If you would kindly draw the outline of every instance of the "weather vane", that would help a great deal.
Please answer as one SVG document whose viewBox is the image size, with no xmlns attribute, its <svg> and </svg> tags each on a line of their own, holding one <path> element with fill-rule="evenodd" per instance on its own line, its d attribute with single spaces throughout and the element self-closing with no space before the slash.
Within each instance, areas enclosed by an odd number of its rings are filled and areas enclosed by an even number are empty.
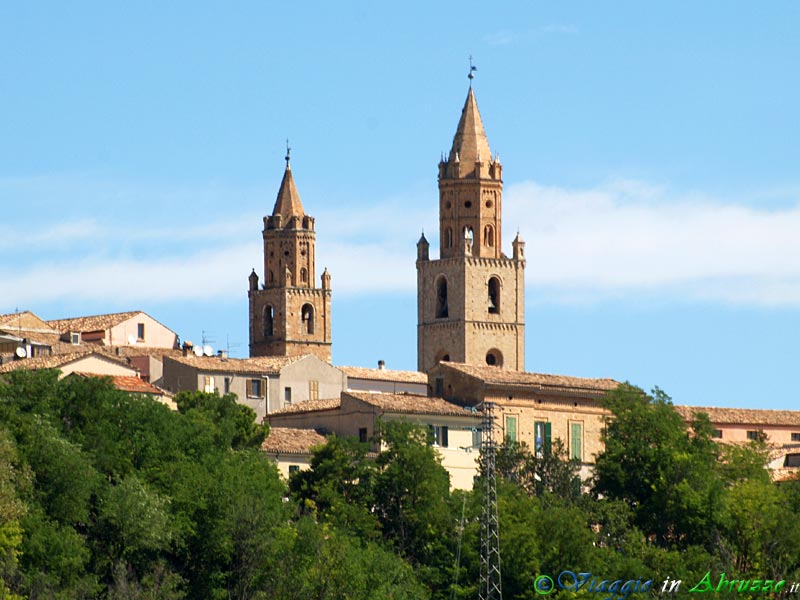
<svg viewBox="0 0 800 600">
<path fill-rule="evenodd" d="M 286 154 L 285 159 L 288 167 L 289 164 L 290 158 L 290 153 L 291 149 L 289 145 L 289 141 L 287 137 L 286 142 Z"/>
<path fill-rule="evenodd" d="M 473 72 L 477 71 L 477 67 L 473 65 L 473 58 L 470 54 L 469 59 L 470 69 L 469 71 L 468 78 L 470 81 L 470 86 L 474 76 Z"/>
</svg>

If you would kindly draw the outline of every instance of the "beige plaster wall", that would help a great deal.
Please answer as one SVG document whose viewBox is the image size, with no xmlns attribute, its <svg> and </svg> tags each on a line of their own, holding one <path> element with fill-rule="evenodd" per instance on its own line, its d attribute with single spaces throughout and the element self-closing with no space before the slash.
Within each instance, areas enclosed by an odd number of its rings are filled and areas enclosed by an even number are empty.
<svg viewBox="0 0 800 600">
<path fill-rule="evenodd" d="M 109 329 L 106 333 L 104 340 L 104 344 L 118 346 L 129 346 L 129 336 L 136 338 L 135 346 L 161 348 L 175 348 L 177 344 L 177 335 L 159 322 L 144 313 L 141 313 Z M 145 326 L 144 339 L 138 339 L 138 326 L 141 322 Z"/>
</svg>

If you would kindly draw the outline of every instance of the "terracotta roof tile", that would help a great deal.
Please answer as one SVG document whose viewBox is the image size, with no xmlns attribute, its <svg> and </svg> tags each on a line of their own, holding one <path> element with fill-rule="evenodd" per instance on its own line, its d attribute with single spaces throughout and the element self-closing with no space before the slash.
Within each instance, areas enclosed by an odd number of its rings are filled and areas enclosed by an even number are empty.
<svg viewBox="0 0 800 600">
<path fill-rule="evenodd" d="M 69 331 L 82 332 L 88 332 L 106 330 L 117 325 L 142 313 L 144 311 L 129 311 L 127 312 L 115 313 L 87 316 L 46 321 L 48 324 L 62 333 Z"/>
<path fill-rule="evenodd" d="M 330 399 L 307 400 L 293 404 L 272 412 L 266 416 L 267 419 L 274 415 L 298 414 L 317 411 L 338 409 L 341 404 L 341 398 L 328 398 Z"/>
<path fill-rule="evenodd" d="M 0 315 L 0 329 L 9 333 L 18 332 L 25 334 L 21 337 L 30 337 L 26 334 L 30 332 L 43 333 L 52 333 L 57 334 L 58 332 L 52 328 L 49 324 L 29 310 L 17 313 L 12 313 Z"/>
<path fill-rule="evenodd" d="M 82 377 L 94 377 L 99 378 L 110 377 L 115 388 L 119 390 L 131 393 L 137 393 L 155 395 L 164 395 L 164 391 L 134 375 L 129 376 L 117 375 L 111 375 L 113 376 L 81 372 L 75 372 L 72 374 Z"/>
<path fill-rule="evenodd" d="M 284 367 L 309 355 L 285 357 L 257 357 L 244 359 L 198 356 L 192 355 L 167 356 L 170 360 L 205 371 L 263 374 L 277 374 Z"/>
<path fill-rule="evenodd" d="M 74 352 L 65 354 L 56 354 L 48 356 L 30 358 L 8 362 L 0 365 L 0 373 L 8 372 L 23 369 L 37 370 L 42 369 L 56 369 L 80 359 L 94 354 L 106 360 L 118 363 L 130 368 L 125 360 L 106 355 L 96 352 L 94 348 L 85 348 Z"/>
<path fill-rule="evenodd" d="M 679 412 L 684 419 L 688 421 L 692 419 L 694 413 L 707 413 L 711 423 L 751 425 L 796 426 L 800 427 L 800 411 L 732 408 L 687 406 L 675 405 L 675 410 Z"/>
<path fill-rule="evenodd" d="M 14 371 L 20 369 L 28 369 L 32 370 L 58 368 L 82 357 L 90 355 L 92 353 L 91 349 L 86 349 L 64 354 L 55 354 L 50 356 L 29 358 L 21 360 L 16 360 L 0 365 L 0 373 Z"/>
<path fill-rule="evenodd" d="M 349 391 L 343 393 L 349 396 L 378 408 L 384 412 L 410 414 L 424 414 L 458 416 L 477 416 L 472 410 L 450 402 L 442 398 L 413 394 L 378 393 Z"/>
<path fill-rule="evenodd" d="M 360 379 L 369 379 L 394 382 L 413 383 L 427 384 L 427 375 L 421 372 L 386 369 L 370 368 L 347 366 L 336 367 L 346 374 L 349 378 Z"/>
<path fill-rule="evenodd" d="M 276 453 L 301 454 L 310 454 L 312 449 L 316 446 L 322 445 L 326 442 L 326 438 L 312 429 L 272 427 L 267 437 L 262 444 L 261 449 L 267 452 Z"/>
<path fill-rule="evenodd" d="M 545 389 L 560 389 L 566 391 L 584 391 L 598 393 L 604 393 L 617 388 L 621 384 L 612 379 L 585 378 L 548 374 L 515 371 L 489 366 L 475 366 L 458 363 L 449 362 L 440 364 L 481 380 L 490 385 L 518 385 L 533 386 Z"/>
</svg>

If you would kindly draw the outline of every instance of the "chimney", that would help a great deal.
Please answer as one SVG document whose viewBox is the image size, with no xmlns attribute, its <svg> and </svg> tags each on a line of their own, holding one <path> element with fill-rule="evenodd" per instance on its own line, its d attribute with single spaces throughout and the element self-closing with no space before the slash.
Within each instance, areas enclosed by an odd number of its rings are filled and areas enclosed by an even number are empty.
<svg viewBox="0 0 800 600">
<path fill-rule="evenodd" d="M 189 355 L 192 351 L 193 347 L 193 345 L 191 341 L 187 340 L 183 342 L 182 349 L 182 355 L 185 357 Z"/>
<path fill-rule="evenodd" d="M 226 359 L 228 358 L 228 354 L 226 350 L 218 350 L 217 354 L 218 358 L 222 359 Z"/>
<path fill-rule="evenodd" d="M 385 361 L 383 360 L 378 360 L 378 369 L 380 370 L 384 370 L 385 368 Z"/>
</svg>

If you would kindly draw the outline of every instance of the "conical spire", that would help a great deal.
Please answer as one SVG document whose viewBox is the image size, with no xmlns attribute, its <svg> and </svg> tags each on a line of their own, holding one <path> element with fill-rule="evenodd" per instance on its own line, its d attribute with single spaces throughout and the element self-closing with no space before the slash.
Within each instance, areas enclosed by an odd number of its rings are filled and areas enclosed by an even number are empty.
<svg viewBox="0 0 800 600">
<path fill-rule="evenodd" d="M 302 217 L 305 213 L 301 202 L 300 197 L 294 182 L 288 156 L 287 153 L 286 162 L 286 169 L 280 187 L 272 215 L 281 215 L 285 222 L 290 217 L 295 216 Z"/>
<path fill-rule="evenodd" d="M 472 87 L 470 86 L 466 100 L 453 142 L 449 157 L 450 161 L 461 160 L 462 168 L 466 167 L 466 171 L 471 171 L 474 163 L 478 161 L 490 162 L 492 156 Z"/>
</svg>

